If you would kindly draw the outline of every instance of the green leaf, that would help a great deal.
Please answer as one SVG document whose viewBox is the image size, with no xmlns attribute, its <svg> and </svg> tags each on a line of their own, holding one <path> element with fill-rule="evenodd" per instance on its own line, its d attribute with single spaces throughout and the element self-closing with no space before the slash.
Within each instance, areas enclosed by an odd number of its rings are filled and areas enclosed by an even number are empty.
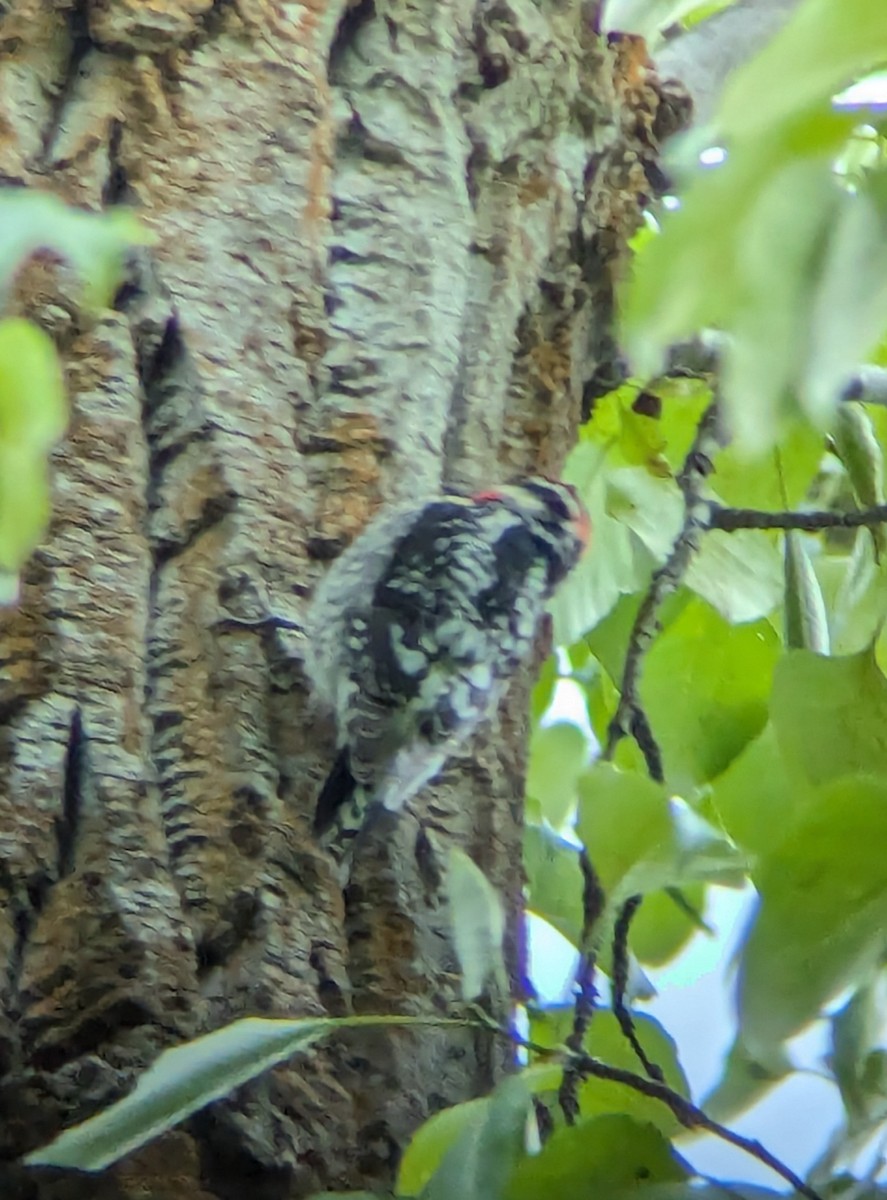
<svg viewBox="0 0 887 1200">
<path fill-rule="evenodd" d="M 822 1006 L 843 988 L 864 982 L 883 953 L 887 905 L 887 856 L 882 852 L 887 838 L 887 780 L 860 776 L 838 779 L 820 788 L 790 832 L 758 866 L 753 875 L 762 902 L 744 947 L 739 988 L 742 1038 L 754 1057 L 764 1062 L 775 1047 L 819 1013 Z"/>
<path fill-rule="evenodd" d="M 580 780 L 580 802 L 577 832 L 587 849 L 612 911 L 630 897 L 699 880 L 733 879 L 744 864 L 734 847 L 720 834 L 683 804 L 670 800 L 664 788 L 639 774 L 621 772 L 608 763 L 597 762 Z"/>
<path fill-rule="evenodd" d="M 547 827 L 529 824 L 524 831 L 524 864 L 528 887 L 528 908 L 544 919 L 576 947 L 580 944 L 583 924 L 582 899 L 583 881 L 576 848 Z"/>
<path fill-rule="evenodd" d="M 779 840 L 787 834 L 802 805 L 806 791 L 804 783 L 788 770 L 772 724 L 768 724 L 759 736 L 747 745 L 742 752 L 714 782 L 710 792 L 701 805 L 702 813 L 717 827 L 721 827 L 741 847 L 754 855 L 765 853 Z"/>
<path fill-rule="evenodd" d="M 884 497 L 884 473 L 883 454 L 871 419 L 861 403 L 844 403 L 839 406 L 831 432 L 836 452 L 845 468 L 861 507 L 869 507 L 883 503 Z"/>
<path fill-rule="evenodd" d="M 628 1085 L 592 1076 L 581 1083 L 578 1093 L 582 1118 L 586 1119 L 606 1113 L 620 1113 L 654 1125 L 667 1137 L 678 1133 L 681 1127 L 671 1110 L 660 1101 L 645 1095 Z M 583 1047 L 588 1054 L 607 1065 L 638 1073 L 639 1064 L 612 1011 L 605 1008 L 597 1008 L 584 1038 Z M 678 1059 L 675 1043 L 660 1023 L 646 1014 L 635 1012 L 633 1016 L 637 1037 L 648 1058 L 662 1069 L 667 1083 L 677 1094 L 689 1098 L 689 1086 Z M 573 1006 L 558 1006 L 532 1011 L 530 1015 L 530 1038 L 535 1044 L 553 1048 L 562 1046 L 572 1030 L 574 1014 Z"/>
<path fill-rule="evenodd" d="M 0 444 L 47 452 L 66 430 L 67 412 L 61 369 L 54 345 L 48 335 L 29 321 L 21 318 L 8 318 L 0 322 Z"/>
<path fill-rule="evenodd" d="M 521 1074 L 508 1078 L 498 1086 L 486 1104 L 445 1153 L 439 1167 L 421 1193 L 423 1200 L 497 1200 L 505 1194 L 506 1185 L 517 1163 L 523 1158 L 528 1125 L 531 1113 L 531 1093 Z"/>
<path fill-rule="evenodd" d="M 768 535 L 764 531 L 740 530 L 732 533 L 716 530 L 706 534 L 685 575 L 685 583 L 733 625 L 753 621 L 767 616 L 781 602 L 783 591 L 783 576 L 779 553 Z"/>
<path fill-rule="evenodd" d="M 362 1191 L 356 1192 L 330 1192 L 326 1191 L 322 1193 L 313 1193 L 307 1200 L 379 1200 L 379 1193 Z"/>
<path fill-rule="evenodd" d="M 32 1152 L 23 1160 L 29 1165 L 68 1167 L 97 1172 L 156 1137 L 210 1103 L 306 1048 L 324 1034 L 345 1028 L 444 1025 L 446 1020 L 390 1016 L 285 1020 L 245 1018 L 185 1044 L 163 1052 L 139 1078 L 134 1092 L 87 1120 L 62 1132 L 53 1142 Z"/>
<path fill-rule="evenodd" d="M 26 320 L 11 318 L 0 322 L 0 571 L 14 575 L 37 544 L 45 529 L 49 518 L 50 498 L 47 463 L 49 451 L 64 431 L 67 418 L 61 367 L 52 341 L 45 333 Z"/>
<path fill-rule="evenodd" d="M 645 593 L 638 592 L 623 596 L 612 609 L 583 640 L 614 683 L 618 685 L 621 681 L 627 651 L 635 621 Z M 664 630 L 670 626 L 691 599 L 691 593 L 682 588 L 667 599 L 659 615 L 659 629 Z"/>
<path fill-rule="evenodd" d="M 551 654 L 545 661 L 533 688 L 531 699 L 531 721 L 534 729 L 550 706 L 554 695 L 555 688 L 559 678 L 559 672 L 556 655 Z"/>
<path fill-rule="evenodd" d="M 411 1197 L 420 1195 L 438 1169 L 446 1152 L 471 1129 L 479 1127 L 486 1119 L 490 1102 L 488 1097 L 472 1100 L 443 1109 L 425 1121 L 410 1141 L 402 1159 L 398 1173 L 396 1195 Z"/>
<path fill-rule="evenodd" d="M 608 1113 L 619 1113 L 653 1125 L 665 1136 L 674 1136 L 682 1128 L 671 1110 L 659 1101 L 640 1093 L 627 1085 L 592 1077 L 581 1083 L 579 1091 L 580 1108 L 583 1119 Z M 660 1023 L 650 1016 L 635 1012 L 633 1016 L 636 1034 L 648 1058 L 663 1070 L 666 1083 L 678 1094 L 686 1098 L 690 1096 L 689 1085 L 680 1064 L 675 1043 Z M 634 1072 L 638 1072 L 638 1062 L 613 1013 L 605 1008 L 595 1012 L 584 1041 L 585 1051 L 603 1063 Z"/>
<path fill-rule="evenodd" d="M 789 531 L 785 534 L 784 547 L 785 598 L 784 621 L 784 638 L 786 646 L 791 649 L 806 649 L 821 655 L 829 655 L 830 643 L 827 615 L 821 589 L 804 544 L 797 533 Z"/>
<path fill-rule="evenodd" d="M 831 651 L 836 655 L 855 654 L 870 647 L 879 635 L 887 615 L 887 556 L 882 556 L 879 563 L 876 558 L 875 543 L 867 530 L 860 530 L 856 536 L 851 555 L 840 559 L 835 556 L 825 556 L 823 563 L 817 563 L 817 575 L 825 590 L 833 582 L 835 567 L 843 568 L 830 610 Z"/>
<path fill-rule="evenodd" d="M 406 1149 L 399 1168 L 396 1194 L 406 1196 L 416 1196 L 420 1194 L 438 1170 L 446 1153 L 458 1143 L 463 1147 L 474 1141 L 474 1131 L 478 1131 L 489 1121 L 492 1100 L 489 1096 L 466 1102 L 444 1109 L 430 1117 L 417 1131 Z M 521 1088 L 525 1088 L 527 1097 L 557 1092 L 563 1073 L 561 1065 L 553 1061 L 525 1068 L 520 1072 L 516 1103 L 521 1104 Z M 507 1104 L 511 1105 L 513 1098 L 509 1097 Z"/>
<path fill-rule="evenodd" d="M 714 471 L 710 482 L 719 499 L 726 505 L 776 511 L 797 506 L 807 495 L 823 457 L 822 435 L 797 415 L 787 418 L 778 443 L 778 453 L 751 460 L 730 442 L 714 455 Z"/>
<path fill-rule="evenodd" d="M 852 1125 L 880 1120 L 887 1116 L 887 1079 L 884 1072 L 884 1051 L 880 1048 L 885 1004 L 885 979 L 883 973 L 856 991 L 850 999 L 831 1019 L 831 1050 L 829 1061 Z"/>
<path fill-rule="evenodd" d="M 721 383 L 738 450 L 760 451 L 776 443 L 784 420 L 800 407 L 820 426 L 838 403 L 837 385 L 871 342 L 884 318 L 885 290 L 877 198 L 865 188 L 841 189 L 833 174 L 833 161 L 850 131 L 854 116 L 832 110 L 832 95 L 863 68 L 885 60 L 885 25 L 876 0 L 856 0 L 838 7 L 829 0 L 809 0 L 754 60 L 733 72 L 716 122 L 730 155 L 719 170 L 697 169 L 679 210 L 663 221 L 662 234 L 646 244 L 625 303 L 625 342 L 642 377 L 657 370 L 667 346 L 703 326 L 718 326 L 730 334 Z M 827 315 L 841 311 L 837 331 Z"/>
<path fill-rule="evenodd" d="M 713 400 L 711 380 L 703 378 L 664 378 L 656 381 L 655 392 L 662 402 L 662 414 L 658 423 L 660 427 L 664 443 L 663 454 L 675 475 L 682 468 L 695 437 L 701 417 Z"/>
<path fill-rule="evenodd" d="M 873 421 L 862 404 L 845 402 L 838 405 L 831 431 L 833 447 L 846 471 L 859 505 L 865 509 L 884 502 L 884 467 L 882 450 L 877 438 Z M 839 392 L 853 369 L 853 365 L 871 349 L 871 343 L 887 322 L 887 287 L 884 288 L 883 313 L 874 334 L 859 347 L 860 338 L 844 338 L 840 346 L 830 350 L 834 363 L 822 363 L 814 387 L 826 389 L 824 403 Z M 879 555 L 885 548 L 883 525 L 872 525 L 868 534 L 873 540 Z M 859 315 L 847 311 L 851 304 L 837 299 L 842 320 Z M 822 336 L 825 344 L 817 347 L 819 358 L 826 357 L 831 343 Z M 873 253 L 857 247 L 868 264 Z M 820 286 L 819 303 L 824 303 L 825 281 Z M 864 324 L 856 320 L 854 326 L 857 336 Z M 829 334 L 829 340 L 840 336 L 833 326 Z M 887 274 L 887 254 L 885 254 L 882 271 Z M 866 311 L 870 314 L 872 301 L 869 297 Z M 842 259 L 843 269 L 847 268 L 847 261 Z M 859 283 L 854 277 L 854 289 Z M 853 260 L 854 273 L 858 270 Z"/>
<path fill-rule="evenodd" d="M 652 893 L 647 896 L 631 923 L 630 942 L 634 954 L 642 964 L 658 967 L 673 959 L 702 926 L 701 917 L 692 914 L 702 914 L 705 904 L 705 886 L 701 882 L 683 886 L 678 897 L 671 890 Z"/>
<path fill-rule="evenodd" d="M 751 201 L 751 208 L 736 229 L 735 296 L 729 326 L 734 336 L 725 350 L 723 372 L 725 406 L 740 449 L 750 457 L 772 447 L 781 436 L 783 415 L 793 415 L 795 391 L 806 370 L 813 297 L 821 245 L 833 220 L 839 196 L 828 159 L 790 159 L 779 171 L 768 172 Z M 836 392 L 826 409 L 814 408 L 804 394 L 797 395 L 805 413 L 822 426 L 839 400 Z M 800 154 L 800 147 L 791 147 L 789 154 Z"/>
<path fill-rule="evenodd" d="M 637 1200 L 801 1200 L 797 1193 L 776 1192 L 765 1188 L 731 1182 L 717 1183 L 699 1187 L 694 1185 L 691 1190 L 684 1184 L 658 1184 L 640 1189 L 633 1193 Z M 870 1200 L 869 1197 L 857 1196 L 854 1192 L 852 1200 Z M 611 1200 L 624 1200 L 621 1193 Z"/>
<path fill-rule="evenodd" d="M 622 1191 L 634 1195 L 646 1183 L 687 1180 L 688 1172 L 677 1159 L 670 1145 L 654 1126 L 638 1122 L 623 1114 L 608 1114 L 555 1131 L 537 1156 L 524 1159 L 511 1180 L 505 1193 L 506 1200 L 535 1200 L 553 1193 L 560 1200 L 587 1200 L 591 1196 L 617 1197 Z M 462 1193 L 451 1192 L 449 1200 Z"/>
<path fill-rule="evenodd" d="M 650 577 L 655 561 L 640 539 L 623 523 L 612 516 L 608 509 L 607 463 L 605 447 L 585 441 L 573 449 L 564 470 L 564 478 L 577 487 L 588 510 L 592 526 L 591 547 L 555 595 L 550 606 L 554 621 L 556 641 L 564 646 L 577 641 L 609 612 L 622 594 L 640 590 Z"/>
<path fill-rule="evenodd" d="M 224 1096 L 243 1083 L 306 1048 L 338 1023 L 327 1020 L 274 1020 L 246 1018 L 174 1049 L 166 1050 L 140 1078 L 134 1092 L 88 1120 L 63 1132 L 52 1143 L 27 1155 L 26 1164 L 77 1168 L 97 1172 L 169 1129 L 209 1103 Z"/>
<path fill-rule="evenodd" d="M 736 1041 L 728 1054 L 722 1078 L 715 1088 L 703 1099 L 702 1106 L 705 1112 L 714 1119 L 723 1122 L 730 1120 L 756 1103 L 793 1070 L 791 1062 L 783 1051 L 775 1050 L 769 1055 L 766 1064 L 757 1061 L 740 1041 Z"/>
<path fill-rule="evenodd" d="M 97 305 L 108 302 L 121 275 L 125 256 L 131 246 L 153 242 L 153 236 L 132 213 L 119 209 L 106 213 L 96 214 L 72 208 L 50 194 L 26 188 L 6 189 L 0 199 L 0 281 L 8 282 L 22 261 L 38 250 L 47 249 L 70 261 L 80 273 L 84 281 L 87 305 Z"/>
<path fill-rule="evenodd" d="M 506 922 L 504 909 L 500 896 L 481 870 L 467 854 L 456 846 L 449 850 L 446 886 L 454 945 L 462 971 L 462 997 L 467 1000 L 480 996 L 490 976 L 507 992 L 507 977 L 503 955 L 503 940 Z"/>
<path fill-rule="evenodd" d="M 708 605 L 694 599 L 655 642 L 646 658 L 641 683 L 641 699 L 663 754 L 667 780 L 675 791 L 689 795 L 697 785 L 716 778 L 765 725 L 773 669 L 779 654 L 778 636 L 766 621 L 733 628 Z"/>
<path fill-rule="evenodd" d="M 655 477 L 641 467 L 626 467 L 608 471 L 606 505 L 610 514 L 635 534 L 637 538 L 649 551 L 654 561 L 658 563 L 666 558 L 680 530 L 684 513 L 684 502 L 676 485 L 670 477 Z"/>
<path fill-rule="evenodd" d="M 879 0 L 844 0 L 837 6 L 830 0 L 807 0 L 759 54 L 732 74 L 725 89 L 718 126 L 734 140 L 742 138 L 752 141 L 769 137 L 774 127 L 813 106 L 830 104 L 833 96 L 850 82 L 882 65 L 887 53 L 887 30 Z M 760 104 L 761 96 L 767 96 L 767 104 Z"/>
<path fill-rule="evenodd" d="M 589 754 L 589 745 L 585 735 L 576 725 L 566 722 L 557 722 L 534 730 L 531 740 L 526 790 L 528 794 L 540 803 L 543 814 L 553 827 L 560 828 L 573 809 L 576 798 L 576 780 L 586 764 Z"/>
<path fill-rule="evenodd" d="M 789 651 L 780 661 L 775 671 L 771 704 L 771 714 L 781 752 L 790 771 L 816 784 L 859 772 L 883 775 L 887 770 L 887 680 L 877 666 L 871 651 L 844 658 L 825 658 L 808 651 Z"/>
</svg>

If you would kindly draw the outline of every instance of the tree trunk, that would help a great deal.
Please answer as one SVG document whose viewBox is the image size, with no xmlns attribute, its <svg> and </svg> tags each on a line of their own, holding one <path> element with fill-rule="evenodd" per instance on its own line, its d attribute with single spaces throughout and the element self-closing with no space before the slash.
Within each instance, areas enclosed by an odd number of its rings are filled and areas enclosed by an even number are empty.
<svg viewBox="0 0 887 1200">
<path fill-rule="evenodd" d="M 53 526 L 26 570 L 20 606 L 0 616 L 0 836 L 2 840 L 2 1158 L 8 1162 L 122 1094 L 161 1049 L 245 1014 L 447 1013 L 460 995 L 441 879 L 447 845 L 464 846 L 508 901 L 513 995 L 490 994 L 490 1011 L 503 1018 L 521 989 L 520 824 L 529 671 L 516 682 L 497 719 L 390 830 L 363 843 L 344 896 L 330 859 L 310 838 L 312 804 L 332 755 L 332 728 L 310 705 L 300 668 L 306 600 L 326 564 L 386 500 L 528 472 L 558 473 L 579 419 L 582 397 L 612 370 L 612 288 L 674 113 L 636 40 L 601 42 L 579 0 L 388 0 L 378 3 L 179 0 L 13 0 L 1 20 L 2 175 L 91 207 L 134 204 L 158 240 L 133 263 L 112 311 L 82 312 L 64 266 L 35 260 L 19 279 L 18 305 L 52 331 L 65 354 L 72 404 L 71 428 L 55 457 Z M 491 1038 L 428 1032 L 354 1035 L 266 1076 L 98 1178 L 8 1168 L 5 1193 L 44 1197 L 299 1197 L 319 1188 L 388 1186 L 407 1138 L 432 1111 L 487 1091 L 509 1066 L 507 1050 Z"/>
</svg>

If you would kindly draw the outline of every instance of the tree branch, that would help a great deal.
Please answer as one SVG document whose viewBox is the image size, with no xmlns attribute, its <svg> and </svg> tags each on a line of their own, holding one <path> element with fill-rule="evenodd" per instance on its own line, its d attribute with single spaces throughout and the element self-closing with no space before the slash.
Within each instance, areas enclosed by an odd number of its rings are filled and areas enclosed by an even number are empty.
<svg viewBox="0 0 887 1200">
<path fill-rule="evenodd" d="M 579 859 L 583 877 L 583 920 L 579 961 L 575 977 L 576 996 L 572 1030 L 566 1041 L 567 1048 L 576 1055 L 582 1054 L 585 1035 L 593 1016 L 598 995 L 595 981 L 596 969 L 596 955 L 593 948 L 593 933 L 605 907 L 605 895 L 585 847 L 580 850 Z M 579 1113 L 579 1105 L 577 1091 L 581 1076 L 568 1061 L 565 1067 L 559 1091 L 559 1102 L 567 1124 L 573 1124 Z"/>
<path fill-rule="evenodd" d="M 732 532 L 742 529 L 766 530 L 770 529 L 816 531 L 832 528 L 843 528 L 850 529 L 869 526 L 887 522 L 887 504 L 847 512 L 817 511 L 800 512 L 784 511 L 771 512 L 753 509 L 731 508 L 712 503 L 709 507 L 708 519 L 705 523 L 706 528 Z"/>
<path fill-rule="evenodd" d="M 702 378 L 717 374 L 729 338 L 721 332 L 714 330 L 705 330 L 695 337 L 670 346 L 662 378 Z M 887 407 L 887 368 L 868 364 L 860 364 L 847 380 L 842 388 L 839 398 L 842 402 L 854 401 Z M 655 391 L 655 379 L 649 386 Z"/>
<path fill-rule="evenodd" d="M 643 753 L 649 774 L 657 783 L 664 780 L 661 754 L 640 701 L 639 688 L 642 661 L 658 630 L 658 614 L 663 603 L 678 587 L 699 544 L 702 533 L 709 527 L 712 506 L 701 498 L 702 485 L 713 468 L 713 457 L 719 445 L 717 404 L 713 401 L 701 418 L 693 443 L 677 479 L 685 504 L 684 522 L 665 563 L 656 571 L 636 617 L 629 640 L 620 689 L 620 700 L 609 727 L 607 744 L 602 755 L 604 761 L 611 761 L 619 743 L 626 735 L 632 735 Z"/>
<path fill-rule="evenodd" d="M 613 936 L 612 1009 L 622 1033 L 649 1078 L 664 1083 L 665 1076 L 661 1068 L 649 1058 L 639 1040 L 631 1012 L 625 1000 L 627 988 L 629 967 L 628 938 L 631 922 L 640 906 L 642 897 L 637 895 L 630 898 L 622 907 L 617 918 Z"/>
<path fill-rule="evenodd" d="M 585 1053 L 579 1054 L 566 1050 L 567 1062 L 582 1076 L 598 1078 L 626 1086 L 638 1093 L 664 1103 L 684 1128 L 695 1131 L 702 1130 L 738 1148 L 776 1173 L 808 1200 L 823 1200 L 823 1197 L 759 1142 L 741 1135 L 711 1118 L 699 1107 L 662 1081 L 649 1079 L 627 1069 L 611 1065 Z M 542 1045 L 516 1035 L 512 1030 L 496 1024 L 487 1013 L 472 1006 L 481 1025 L 544 1059 L 552 1059 L 564 1055 L 564 1049 Z"/>
<path fill-rule="evenodd" d="M 738 1148 L 768 1167 L 786 1181 L 801 1195 L 810 1200 L 822 1200 L 821 1196 L 759 1142 L 740 1135 L 707 1116 L 704 1111 L 663 1082 L 646 1078 L 630 1071 L 604 1063 L 588 1055 L 583 1055 L 575 1065 L 582 1074 L 624 1084 L 639 1093 L 658 1100 L 667 1106 L 685 1129 L 703 1130 Z"/>
</svg>

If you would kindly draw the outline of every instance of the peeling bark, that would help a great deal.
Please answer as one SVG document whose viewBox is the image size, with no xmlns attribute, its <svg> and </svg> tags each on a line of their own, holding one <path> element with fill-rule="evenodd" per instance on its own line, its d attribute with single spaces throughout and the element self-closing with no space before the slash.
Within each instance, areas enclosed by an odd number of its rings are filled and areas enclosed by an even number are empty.
<svg viewBox="0 0 887 1200">
<path fill-rule="evenodd" d="M 441 881 L 447 845 L 463 845 L 507 898 L 515 998 L 522 970 L 519 851 L 529 671 L 516 682 L 497 719 L 392 828 L 366 835 L 345 893 L 310 833 L 311 804 L 332 754 L 332 731 L 304 694 L 301 624 L 313 582 L 384 500 L 531 471 L 558 472 L 586 402 L 612 370 L 612 293 L 643 203 L 655 186 L 657 148 L 673 109 L 636 38 L 602 43 L 577 0 L 449 0 L 274 3 L 263 0 L 17 0 L 0 17 L 0 173 L 92 208 L 132 204 L 158 236 L 154 247 L 134 259 L 112 310 L 81 313 L 65 269 L 35 260 L 18 281 L 17 305 L 52 331 L 65 355 L 74 414 L 55 459 L 53 526 L 26 570 L 21 606 L 0 616 L 0 953 L 1 1156 L 7 1163 L 124 1091 L 161 1048 L 245 1014 L 449 1013 L 459 993 Z M 430 1112 L 486 1091 L 509 1066 L 504 1049 L 483 1035 L 356 1034 L 247 1087 L 96 1180 L 7 1168 L 9 1195 L 297 1197 L 318 1188 L 389 1185 L 405 1140 Z M 490 1010 L 504 1017 L 514 996 L 490 995 Z"/>
</svg>

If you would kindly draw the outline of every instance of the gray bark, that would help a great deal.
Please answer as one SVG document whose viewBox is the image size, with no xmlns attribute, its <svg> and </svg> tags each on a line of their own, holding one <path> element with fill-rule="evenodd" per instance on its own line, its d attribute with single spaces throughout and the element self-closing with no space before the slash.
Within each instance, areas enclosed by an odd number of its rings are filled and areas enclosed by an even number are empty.
<svg viewBox="0 0 887 1200">
<path fill-rule="evenodd" d="M 308 700 L 299 666 L 306 601 L 323 567 L 387 499 L 532 471 L 557 473 L 574 434 L 586 382 L 608 371 L 613 286 L 650 185 L 661 130 L 673 121 L 643 53 L 600 43 L 577 0 L 539 5 L 528 0 L 387 0 L 378 4 L 107 0 L 16 0 L 0 19 L 1 173 L 93 208 L 134 203 L 158 241 L 133 263 L 113 310 L 81 312 L 64 268 L 36 260 L 19 279 L 18 306 L 51 329 L 66 355 L 73 409 L 70 430 L 55 456 L 53 525 L 26 571 L 21 606 L 0 616 L 0 795 L 3 1159 L 10 1160 L 122 1092 L 161 1048 L 245 1014 L 448 1013 L 459 993 L 440 876 L 447 844 L 463 845 L 506 897 L 511 917 L 509 957 L 517 996 L 520 976 L 520 819 L 529 672 L 517 682 L 496 721 L 388 833 L 365 840 L 344 895 L 331 862 L 310 838 L 311 805 L 332 754 L 332 731 Z M 486 1091 L 510 1064 L 493 1039 L 402 1033 L 354 1037 L 273 1073 L 98 1179 L 21 1182 L 23 1196 L 301 1196 L 317 1188 L 388 1184 L 407 1137 L 431 1111 Z M 513 997 L 492 994 L 490 1010 L 504 1018 Z"/>
</svg>

